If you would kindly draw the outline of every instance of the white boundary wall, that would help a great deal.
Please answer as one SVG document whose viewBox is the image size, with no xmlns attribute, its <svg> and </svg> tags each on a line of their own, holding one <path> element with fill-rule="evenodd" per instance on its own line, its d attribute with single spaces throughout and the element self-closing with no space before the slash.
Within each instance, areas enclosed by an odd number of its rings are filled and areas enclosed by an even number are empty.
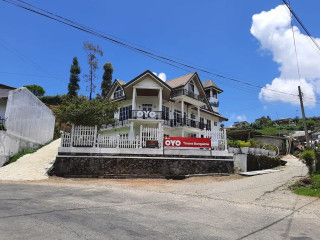
<svg viewBox="0 0 320 240">
<path fill-rule="evenodd" d="M 9 92 L 6 108 L 5 116 L 6 122 L 6 131 L 1 131 L 0 140 L 0 167 L 8 160 L 8 158 L 27 148 L 34 148 L 40 145 L 42 145 L 52 140 L 54 132 L 55 118 L 51 110 L 26 88 L 22 87 Z"/>
</svg>

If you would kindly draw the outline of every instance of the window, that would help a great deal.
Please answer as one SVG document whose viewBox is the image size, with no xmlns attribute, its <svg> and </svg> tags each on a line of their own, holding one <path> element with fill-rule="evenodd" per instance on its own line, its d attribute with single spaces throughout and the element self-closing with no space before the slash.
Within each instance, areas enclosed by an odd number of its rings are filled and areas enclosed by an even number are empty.
<svg viewBox="0 0 320 240">
<path fill-rule="evenodd" d="M 163 106 L 162 107 L 162 119 L 167 120 L 169 120 L 169 107 Z"/>
<path fill-rule="evenodd" d="M 210 98 L 210 90 L 205 90 L 206 98 Z"/>
<path fill-rule="evenodd" d="M 188 91 L 192 93 L 194 93 L 194 84 L 191 80 L 189 83 L 189 86 Z"/>
<path fill-rule="evenodd" d="M 204 127 L 204 118 L 200 117 L 200 129 L 203 129 Z"/>
<path fill-rule="evenodd" d="M 218 122 L 214 121 L 214 126 L 218 126 Z"/>
<path fill-rule="evenodd" d="M 183 122 L 182 121 L 182 115 L 181 111 L 175 109 L 174 112 L 174 119 L 179 123 Z"/>
<path fill-rule="evenodd" d="M 195 114 L 191 113 L 191 119 L 195 120 L 194 119 L 196 118 Z"/>
<path fill-rule="evenodd" d="M 217 91 L 216 90 L 212 90 L 213 96 L 213 98 L 217 99 Z"/>
<path fill-rule="evenodd" d="M 128 138 L 128 133 L 121 133 L 123 134 L 119 134 L 120 138 Z"/>
<path fill-rule="evenodd" d="M 206 130 L 211 130 L 211 120 L 207 119 Z"/>
<path fill-rule="evenodd" d="M 198 136 L 194 133 L 190 133 L 189 136 L 189 137 L 196 138 Z"/>
<path fill-rule="evenodd" d="M 143 111 L 147 111 L 151 112 L 152 110 L 152 104 L 142 104 Z"/>
<path fill-rule="evenodd" d="M 114 99 L 118 98 L 123 96 L 123 91 L 122 87 L 118 86 L 115 91 L 114 94 Z"/>
<path fill-rule="evenodd" d="M 120 108 L 119 113 L 119 120 L 121 121 L 126 120 L 132 117 L 132 106 L 130 106 L 132 105 Z"/>
</svg>

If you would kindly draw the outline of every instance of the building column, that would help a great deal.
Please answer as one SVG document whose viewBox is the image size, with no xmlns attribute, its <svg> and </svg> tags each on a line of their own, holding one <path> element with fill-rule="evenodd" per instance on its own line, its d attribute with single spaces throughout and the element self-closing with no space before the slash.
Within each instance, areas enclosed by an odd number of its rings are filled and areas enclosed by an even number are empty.
<svg viewBox="0 0 320 240">
<path fill-rule="evenodd" d="M 213 97 L 213 93 L 211 88 L 210 90 L 210 95 L 211 99 Z"/>
<path fill-rule="evenodd" d="M 181 115 L 182 119 L 182 124 L 184 124 L 184 102 L 182 99 L 181 104 L 181 111 L 182 117 Z"/>
<path fill-rule="evenodd" d="M 134 137 L 134 131 L 133 127 L 134 125 L 132 121 L 130 124 L 130 128 L 129 137 Z"/>
<path fill-rule="evenodd" d="M 198 113 L 197 119 L 198 117 L 198 122 L 200 122 L 200 107 L 198 105 L 197 110 L 197 115 Z"/>
<path fill-rule="evenodd" d="M 161 89 L 160 87 L 158 96 L 159 102 L 159 107 L 158 111 L 162 111 L 162 87 Z"/>
<path fill-rule="evenodd" d="M 133 87 L 132 102 L 132 110 L 136 110 L 136 89 L 137 88 Z"/>
</svg>

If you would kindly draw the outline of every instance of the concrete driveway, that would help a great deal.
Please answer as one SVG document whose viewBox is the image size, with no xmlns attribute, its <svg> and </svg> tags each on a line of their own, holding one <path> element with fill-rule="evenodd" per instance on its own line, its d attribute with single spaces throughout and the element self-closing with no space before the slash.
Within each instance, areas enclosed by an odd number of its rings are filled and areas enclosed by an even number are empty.
<svg viewBox="0 0 320 240">
<path fill-rule="evenodd" d="M 209 177 L 193 178 L 181 181 L 137 179 L 117 180 L 52 179 L 42 181 L 17 183 L 5 182 L 0 183 L 0 239 L 131 239 L 310 239 L 319 239 L 320 233 L 320 199 L 295 195 L 286 189 L 286 185 L 306 173 L 305 167 L 296 160 L 292 160 L 282 171 L 270 174 L 251 177 Z"/>
</svg>

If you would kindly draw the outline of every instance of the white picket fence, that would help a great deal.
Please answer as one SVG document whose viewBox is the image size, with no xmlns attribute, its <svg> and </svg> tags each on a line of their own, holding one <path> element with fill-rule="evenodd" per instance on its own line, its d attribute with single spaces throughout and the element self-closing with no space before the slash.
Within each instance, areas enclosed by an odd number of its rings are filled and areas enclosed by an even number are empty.
<svg viewBox="0 0 320 240">
<path fill-rule="evenodd" d="M 113 136 L 99 135 L 97 131 L 97 127 L 91 126 L 72 126 L 71 133 L 64 132 L 62 135 L 61 147 L 88 147 L 111 148 L 145 148 L 147 140 L 153 140 L 158 141 L 158 147 L 161 148 L 163 147 L 163 132 L 162 128 L 149 128 L 141 126 L 140 129 L 140 135 L 135 137 L 128 136 L 130 137 Z"/>
<path fill-rule="evenodd" d="M 211 140 L 211 144 L 213 149 L 218 150 L 227 150 L 227 136 L 225 128 L 224 130 L 220 130 L 216 131 L 208 130 L 203 131 L 202 134 L 203 134 L 205 138 L 210 138 Z"/>
<path fill-rule="evenodd" d="M 70 133 L 64 132 L 62 135 L 61 147 L 87 147 L 110 148 L 127 148 L 131 149 L 136 148 L 146 148 L 148 140 L 153 140 L 158 142 L 158 146 L 161 150 L 163 147 L 163 139 L 164 137 L 163 128 L 153 128 L 143 127 L 141 124 L 140 129 L 140 135 L 134 137 L 132 136 L 127 137 L 113 136 L 99 135 L 96 126 L 72 126 L 72 129 Z M 211 140 L 212 149 L 217 150 L 227 150 L 227 143 L 226 130 L 214 131 L 206 130 L 201 133 L 205 138 L 210 138 Z"/>
<path fill-rule="evenodd" d="M 159 147 L 160 148 L 162 148 L 163 144 L 163 129 L 161 128 L 150 128 L 146 127 L 144 128 L 141 124 L 140 129 L 140 136 L 142 147 L 146 147 L 146 144 L 147 140 L 154 140 L 158 141 Z"/>
<path fill-rule="evenodd" d="M 97 142 L 98 147 L 103 148 L 139 148 L 140 146 L 140 140 L 139 136 L 134 137 L 130 137 L 110 136 L 99 135 L 98 138 L 98 144 Z"/>
</svg>

